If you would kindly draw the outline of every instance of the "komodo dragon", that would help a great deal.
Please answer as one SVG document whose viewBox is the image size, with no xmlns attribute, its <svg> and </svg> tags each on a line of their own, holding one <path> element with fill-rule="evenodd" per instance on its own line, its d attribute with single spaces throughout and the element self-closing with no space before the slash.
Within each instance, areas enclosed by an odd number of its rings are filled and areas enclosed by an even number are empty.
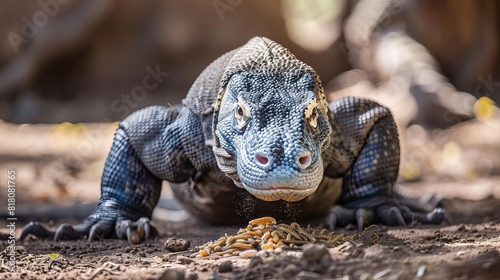
<svg viewBox="0 0 500 280">
<path fill-rule="evenodd" d="M 374 222 L 394 226 L 415 222 L 438 224 L 448 219 L 446 212 L 438 206 L 438 198 L 423 202 L 403 195 L 394 188 L 399 169 L 400 149 L 396 125 L 388 109 L 372 101 L 351 97 L 343 98 L 328 104 L 319 78 L 312 68 L 299 60 L 284 47 L 266 38 L 256 36 L 243 46 L 223 55 L 207 67 L 197 79 L 184 100 L 180 111 L 172 107 L 152 106 L 134 113 L 121 122 L 116 132 L 113 144 L 104 167 L 101 196 L 97 210 L 78 225 L 63 224 L 55 231 L 47 229 L 40 223 L 32 222 L 25 227 L 20 238 L 24 239 L 29 234 L 58 239 L 77 239 L 86 236 L 91 240 L 101 237 L 127 238 L 132 244 L 148 239 L 153 229 L 149 221 L 159 198 L 162 180 L 168 181 L 179 203 L 194 216 L 218 224 L 243 222 L 256 217 L 267 215 L 287 220 L 327 216 L 330 227 L 357 223 L 359 229 Z"/>
</svg>

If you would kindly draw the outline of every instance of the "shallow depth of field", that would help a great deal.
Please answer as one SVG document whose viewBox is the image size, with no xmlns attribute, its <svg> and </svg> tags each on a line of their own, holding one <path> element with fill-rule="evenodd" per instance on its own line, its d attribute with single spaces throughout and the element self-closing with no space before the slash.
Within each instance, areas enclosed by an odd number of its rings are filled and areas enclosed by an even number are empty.
<svg viewBox="0 0 500 280">
<path fill-rule="evenodd" d="M 400 279 L 500 279 L 500 90 L 500 4 L 495 1 L 409 0 L 375 1 L 362 0 L 200 1 L 69 1 L 43 0 L 19 3 L 14 1 L 0 2 L 0 100 L 0 278 L 12 279 Z M 310 247 L 301 250 L 260 253 L 253 257 L 191 258 L 192 252 L 171 253 L 165 249 L 165 241 L 173 237 L 189 240 L 192 248 L 226 234 L 234 235 L 242 225 L 223 227 L 208 224 L 171 205 L 172 196 L 168 183 L 164 182 L 161 201 L 153 215 L 152 223 L 158 230 L 158 236 L 140 245 L 129 245 L 126 240 L 58 241 L 30 237 L 23 241 L 16 240 L 15 269 L 11 271 L 8 247 L 28 221 L 39 221 L 55 228 L 62 223 L 78 223 L 95 209 L 100 195 L 100 177 L 118 122 L 134 111 L 154 104 L 167 106 L 179 104 L 200 72 L 217 57 L 244 44 L 253 36 L 265 36 L 283 45 L 318 72 L 330 100 L 351 95 L 374 99 L 390 108 L 398 123 L 402 152 L 400 171 L 397 186 L 409 194 L 425 197 L 434 194 L 444 199 L 444 206 L 453 223 L 436 226 L 413 224 L 403 227 L 374 226 L 367 229 L 358 241 L 330 248 Z M 15 170 L 15 208 L 9 208 L 9 172 Z M 324 228 L 325 220 L 301 222 L 302 227 Z M 334 232 L 347 235 L 361 234 L 352 225 Z M 144 78 L 150 74 L 154 77 L 154 87 L 144 87 Z"/>
</svg>

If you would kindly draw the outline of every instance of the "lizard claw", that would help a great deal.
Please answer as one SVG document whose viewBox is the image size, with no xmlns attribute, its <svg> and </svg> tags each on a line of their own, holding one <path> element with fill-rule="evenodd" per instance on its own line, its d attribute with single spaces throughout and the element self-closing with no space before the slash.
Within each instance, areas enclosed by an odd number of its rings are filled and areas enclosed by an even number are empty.
<svg viewBox="0 0 500 280">
<path fill-rule="evenodd" d="M 119 238 L 128 240 L 130 244 L 138 244 L 143 240 L 147 240 L 152 235 L 158 232 L 150 225 L 150 221 L 147 217 L 137 218 L 142 216 L 119 209 L 118 205 L 111 201 L 102 203 L 94 213 L 89 216 L 80 224 L 75 225 L 65 224 L 60 225 L 58 229 L 54 231 L 49 229 L 37 222 L 32 222 L 25 226 L 21 234 L 20 239 L 22 240 L 30 234 L 44 238 L 53 238 L 54 241 L 65 240 L 71 240 L 80 239 L 88 235 L 89 242 L 101 238 L 110 238 L 114 235 Z M 138 221 L 133 222 L 135 219 Z"/>
<path fill-rule="evenodd" d="M 20 240 L 23 240 L 30 234 L 40 237 L 45 238 L 54 238 L 55 234 L 55 232 L 54 231 L 47 228 L 45 226 L 38 222 L 31 222 L 25 226 L 22 230 L 20 238 Z"/>
<path fill-rule="evenodd" d="M 439 224 L 443 222 L 450 225 L 452 223 L 451 219 L 444 209 L 440 208 L 434 208 L 430 211 L 421 211 L 413 210 L 404 203 L 405 201 L 388 201 L 389 204 L 382 204 L 382 205 L 369 208 L 363 208 L 364 205 L 356 205 L 356 203 L 351 204 L 349 208 L 338 206 L 334 206 L 330 211 L 328 218 L 329 229 L 334 230 L 336 226 L 344 226 L 350 224 L 356 224 L 359 231 L 376 222 L 391 226 L 406 226 L 415 222 L 418 222 L 424 224 Z M 425 207 L 418 208 L 421 210 L 425 209 Z M 412 204 L 412 206 L 419 206 L 416 204 Z"/>
<path fill-rule="evenodd" d="M 399 208 L 395 206 L 390 206 L 392 207 L 379 207 L 377 210 L 377 216 L 382 223 L 387 225 L 394 226 L 406 226 L 406 222 L 401 210 L 403 210 L 403 212 L 409 212 L 405 210 L 407 209 L 399 209 Z M 407 219 L 408 221 L 412 221 L 411 214 L 409 215 Z"/>
<path fill-rule="evenodd" d="M 130 244 L 138 244 L 143 240 L 147 240 L 150 238 L 152 229 L 153 228 L 150 224 L 150 219 L 143 217 L 134 222 L 130 220 L 123 220 L 117 221 L 115 227 L 115 231 L 118 238 L 126 238 Z"/>
<path fill-rule="evenodd" d="M 435 209 L 427 213 L 419 213 L 417 212 L 413 213 L 409 213 L 405 215 L 406 217 L 404 218 L 413 220 L 426 224 L 438 224 L 442 222 L 444 222 L 447 224 L 452 224 L 452 220 L 451 219 L 444 209 L 440 208 L 435 208 Z"/>
<path fill-rule="evenodd" d="M 69 224 L 61 224 L 57 230 L 56 230 L 54 238 L 54 241 L 58 241 L 63 239 L 66 240 L 70 240 L 79 239 L 87 235 L 87 231 L 85 226 L 79 225 L 74 226 Z"/>
<path fill-rule="evenodd" d="M 329 229 L 334 230 L 337 224 L 342 225 L 346 225 L 348 224 L 355 219 L 355 213 L 353 210 L 342 207 L 337 205 L 331 208 L 328 218 Z"/>
<path fill-rule="evenodd" d="M 368 211 L 362 208 L 361 208 L 357 210 L 356 211 L 356 219 L 359 232 L 360 230 L 361 232 L 364 228 L 364 227 L 373 223 L 373 211 Z"/>
<path fill-rule="evenodd" d="M 342 207 L 337 205 L 332 208 L 329 214 L 328 220 L 329 228 L 333 231 L 337 225 L 345 226 L 351 223 L 356 222 L 359 230 L 363 230 L 365 226 L 372 224 L 374 221 L 374 215 L 373 211 L 364 209 L 363 208 L 357 209 L 350 209 Z"/>
<path fill-rule="evenodd" d="M 406 226 L 406 223 L 399 208 L 395 207 L 391 207 L 389 210 L 389 216 L 397 222 L 399 226 Z"/>
<path fill-rule="evenodd" d="M 111 235 L 113 231 L 113 222 L 106 220 L 100 220 L 93 224 L 89 231 L 88 239 L 89 241 L 93 241 L 99 238 L 105 237 Z"/>
</svg>

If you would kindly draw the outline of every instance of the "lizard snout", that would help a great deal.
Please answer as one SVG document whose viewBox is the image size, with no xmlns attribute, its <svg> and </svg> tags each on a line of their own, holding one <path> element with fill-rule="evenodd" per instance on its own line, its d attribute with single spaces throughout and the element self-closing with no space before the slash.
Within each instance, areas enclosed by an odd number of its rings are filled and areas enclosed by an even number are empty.
<svg viewBox="0 0 500 280">
<path fill-rule="evenodd" d="M 266 153 L 264 152 L 256 152 L 255 155 L 256 164 L 260 167 L 265 169 L 266 168 L 272 165 L 273 159 L 273 158 Z"/>
<path fill-rule="evenodd" d="M 305 151 L 300 154 L 299 155 L 297 159 L 297 165 L 298 165 L 300 169 L 305 169 L 310 166 L 312 161 L 311 157 L 311 153 L 309 151 Z"/>
<path fill-rule="evenodd" d="M 299 170 L 303 170 L 308 168 L 312 163 L 312 158 L 311 153 L 307 150 L 300 151 L 290 152 L 292 158 L 291 162 L 295 162 L 295 163 Z M 264 151 L 259 151 L 254 154 L 255 164 L 259 167 L 266 170 L 270 170 L 273 165 L 274 161 L 274 157 L 268 153 Z"/>
</svg>

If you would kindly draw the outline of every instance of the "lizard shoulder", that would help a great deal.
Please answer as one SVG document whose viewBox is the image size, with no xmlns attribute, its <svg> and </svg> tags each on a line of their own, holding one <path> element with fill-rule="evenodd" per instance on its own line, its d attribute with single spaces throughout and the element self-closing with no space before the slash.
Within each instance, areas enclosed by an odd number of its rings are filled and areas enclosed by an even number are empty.
<svg viewBox="0 0 500 280">
<path fill-rule="evenodd" d="M 397 135 L 397 129 L 390 110 L 386 107 L 372 100 L 355 97 L 344 97 L 334 101 L 329 104 L 330 120 L 332 127 L 332 132 L 330 142 L 330 146 L 325 152 L 323 156 L 325 163 L 325 174 L 336 177 L 341 176 L 350 168 L 364 146 L 369 135 L 374 125 L 383 119 L 387 119 L 384 125 L 389 130 L 395 130 Z"/>
</svg>

